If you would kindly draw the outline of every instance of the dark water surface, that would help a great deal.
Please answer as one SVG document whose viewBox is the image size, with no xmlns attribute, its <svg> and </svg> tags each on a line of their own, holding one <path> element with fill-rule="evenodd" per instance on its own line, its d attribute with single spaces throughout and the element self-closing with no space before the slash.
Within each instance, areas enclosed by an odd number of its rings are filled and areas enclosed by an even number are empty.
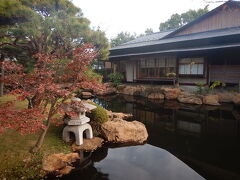
<svg viewBox="0 0 240 180">
<path fill-rule="evenodd" d="M 109 110 L 117 112 L 124 112 L 133 114 L 135 119 L 145 124 L 149 134 L 147 144 L 140 146 L 136 146 L 116 148 L 105 147 L 91 154 L 85 154 L 86 158 L 86 162 L 76 165 L 77 169 L 68 176 L 63 177 L 63 179 L 106 179 L 117 180 L 124 179 L 151 180 L 184 180 L 213 179 L 240 180 L 240 109 L 231 104 L 225 104 L 217 107 L 192 105 L 181 104 L 175 101 L 149 101 L 143 98 L 135 98 L 131 96 L 122 96 L 118 95 L 114 96 L 94 99 L 94 101 Z"/>
</svg>

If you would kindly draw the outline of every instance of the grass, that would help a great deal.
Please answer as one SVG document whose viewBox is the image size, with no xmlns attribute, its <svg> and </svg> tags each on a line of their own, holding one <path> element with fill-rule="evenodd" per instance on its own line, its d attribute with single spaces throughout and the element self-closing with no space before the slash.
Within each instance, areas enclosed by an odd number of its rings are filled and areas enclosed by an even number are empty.
<svg viewBox="0 0 240 180">
<path fill-rule="evenodd" d="M 45 174 L 41 169 L 41 163 L 43 156 L 55 153 L 67 153 L 71 152 L 70 146 L 64 143 L 61 138 L 61 134 L 63 126 L 54 126 L 53 124 L 50 128 L 45 138 L 45 140 L 40 152 L 33 154 L 29 153 L 29 149 L 34 145 L 37 139 L 39 134 L 24 135 L 20 135 L 20 134 L 12 130 L 7 130 L 4 134 L 0 135 L 0 179 L 8 179 L 6 180 L 13 179 L 39 179 Z M 4 103 L 11 100 L 13 100 L 16 98 L 13 96 L 5 96 L 0 98 L 0 104 Z M 15 108 L 25 108 L 28 102 L 24 101 L 22 102 L 17 102 Z"/>
</svg>

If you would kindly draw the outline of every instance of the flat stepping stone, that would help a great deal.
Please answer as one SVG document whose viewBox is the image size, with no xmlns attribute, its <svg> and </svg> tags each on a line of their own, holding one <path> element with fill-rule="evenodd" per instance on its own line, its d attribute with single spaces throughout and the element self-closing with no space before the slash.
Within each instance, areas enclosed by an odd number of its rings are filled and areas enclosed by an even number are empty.
<svg viewBox="0 0 240 180">
<path fill-rule="evenodd" d="M 91 152 L 102 146 L 104 140 L 102 138 L 96 137 L 91 138 L 93 139 L 85 139 L 83 140 L 83 144 L 79 146 L 74 143 L 72 146 L 72 149 L 74 152 L 79 151 Z"/>
</svg>

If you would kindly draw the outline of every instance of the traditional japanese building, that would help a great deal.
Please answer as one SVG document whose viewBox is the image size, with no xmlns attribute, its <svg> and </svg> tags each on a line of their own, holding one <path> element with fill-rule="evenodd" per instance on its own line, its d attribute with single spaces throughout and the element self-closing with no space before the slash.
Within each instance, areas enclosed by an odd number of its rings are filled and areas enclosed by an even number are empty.
<svg viewBox="0 0 240 180">
<path fill-rule="evenodd" d="M 240 80 L 240 1 L 229 1 L 216 8 L 195 20 L 177 29 L 159 32 L 144 36 L 123 44 L 119 46 L 115 47 L 110 50 L 110 60 L 114 65 L 114 71 L 124 73 L 126 82 L 157 82 L 170 81 L 171 83 L 176 81 L 184 85 L 194 85 L 198 83 L 210 84 L 211 82 L 218 81 L 233 84 L 238 84 Z"/>
</svg>

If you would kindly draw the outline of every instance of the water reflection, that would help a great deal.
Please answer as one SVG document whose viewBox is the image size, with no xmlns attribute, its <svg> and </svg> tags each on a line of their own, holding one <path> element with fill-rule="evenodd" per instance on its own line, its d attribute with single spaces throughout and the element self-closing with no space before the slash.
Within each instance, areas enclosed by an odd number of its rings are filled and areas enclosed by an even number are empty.
<svg viewBox="0 0 240 180">
<path fill-rule="evenodd" d="M 99 151 L 94 152 L 91 157 L 88 161 L 91 162 L 88 166 L 79 168 L 70 174 L 61 179 L 77 179 L 90 180 L 88 179 L 97 180 L 105 180 L 109 179 L 116 180 L 136 180 L 153 180 L 157 179 L 166 180 L 200 180 L 205 179 L 202 177 L 192 169 L 180 160 L 165 150 L 147 144 L 142 146 L 138 146 L 124 147 L 112 149 L 104 148 Z"/>
<path fill-rule="evenodd" d="M 164 150 L 150 145 L 146 145 L 142 146 L 128 147 L 113 149 L 109 149 L 107 158 L 100 162 L 95 164 L 95 167 L 102 172 L 109 174 L 109 179 L 114 179 L 118 180 L 127 179 L 131 180 L 136 179 L 141 180 L 145 180 L 166 179 L 170 180 L 183 179 L 181 180 L 203 179 L 203 178 L 181 161 L 171 154 Z"/>
<path fill-rule="evenodd" d="M 116 96 L 105 98 L 95 99 L 95 101 L 107 109 L 114 111 L 124 112 L 133 114 L 136 120 L 143 122 L 147 127 L 149 135 L 148 144 L 165 149 L 189 165 L 200 174 L 207 179 L 240 179 L 240 168 L 239 164 L 240 160 L 240 144 L 239 140 L 240 130 L 240 112 L 238 108 L 231 104 L 227 104 L 220 106 L 205 106 L 181 104 L 175 101 L 149 101 L 143 98 L 137 98 L 130 96 Z"/>
</svg>

